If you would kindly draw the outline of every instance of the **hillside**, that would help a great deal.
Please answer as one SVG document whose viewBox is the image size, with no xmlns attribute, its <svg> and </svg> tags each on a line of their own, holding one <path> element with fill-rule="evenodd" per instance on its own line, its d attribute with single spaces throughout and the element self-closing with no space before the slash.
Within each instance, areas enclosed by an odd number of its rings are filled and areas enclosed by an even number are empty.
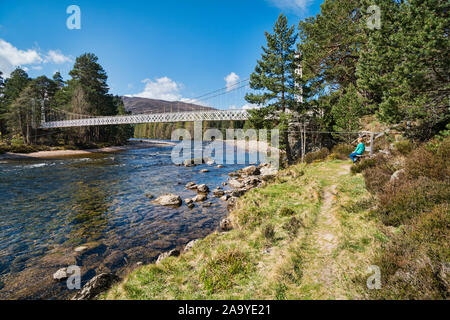
<svg viewBox="0 0 450 320">
<path fill-rule="evenodd" d="M 170 112 L 187 111 L 210 110 L 214 110 L 214 108 L 207 107 L 195 104 L 182 102 L 178 101 L 169 101 L 153 99 L 136 97 L 131 97 L 123 96 L 122 99 L 125 105 L 125 109 L 133 114 L 157 113 Z"/>
</svg>

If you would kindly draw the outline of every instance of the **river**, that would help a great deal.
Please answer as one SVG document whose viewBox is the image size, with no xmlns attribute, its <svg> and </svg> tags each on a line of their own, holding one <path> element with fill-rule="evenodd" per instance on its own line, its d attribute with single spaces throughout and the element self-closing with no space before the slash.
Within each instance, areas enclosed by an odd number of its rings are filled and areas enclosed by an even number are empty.
<svg viewBox="0 0 450 320">
<path fill-rule="evenodd" d="M 152 204 L 149 195 L 156 197 L 165 193 L 175 193 L 184 198 L 192 197 L 197 193 L 184 189 L 187 182 L 205 183 L 212 189 L 226 181 L 229 173 L 245 166 L 234 164 L 219 168 L 205 164 L 194 167 L 175 166 L 171 160 L 171 147 L 153 147 L 113 153 L 86 155 L 56 159 L 44 159 L 5 161 L 0 162 L 0 299 L 63 299 L 72 297 L 76 292 L 68 289 L 66 283 L 54 281 L 52 276 L 59 268 L 76 265 L 81 267 L 82 285 L 101 272 L 111 272 L 122 276 L 134 268 L 138 262 L 149 263 L 155 260 L 160 253 L 185 244 L 191 240 L 204 237 L 217 228 L 220 220 L 227 214 L 226 203 L 210 195 L 208 201 L 213 202 L 209 209 L 198 205 L 191 210 L 184 205 L 178 208 L 156 206 Z M 85 245 L 88 249 L 80 253 L 73 249 Z M 209 173 L 198 173 L 203 168 L 209 168 Z"/>
</svg>

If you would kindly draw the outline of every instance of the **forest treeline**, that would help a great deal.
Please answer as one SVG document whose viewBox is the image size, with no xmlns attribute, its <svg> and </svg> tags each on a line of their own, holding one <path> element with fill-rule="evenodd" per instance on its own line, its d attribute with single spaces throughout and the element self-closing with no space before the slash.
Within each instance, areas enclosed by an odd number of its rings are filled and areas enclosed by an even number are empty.
<svg viewBox="0 0 450 320">
<path fill-rule="evenodd" d="M 43 130 L 37 128 L 44 115 L 48 117 L 53 113 L 64 114 L 68 117 L 77 114 L 97 116 L 120 115 L 126 114 L 122 99 L 109 93 L 106 72 L 98 62 L 98 58 L 93 53 L 86 53 L 77 58 L 73 67 L 69 74 L 71 78 L 64 81 L 59 72 L 54 73 L 52 79 L 42 76 L 33 79 L 21 68 L 15 69 L 7 79 L 3 78 L 0 70 L 0 129 L 2 144 L 12 146 L 12 151 L 16 150 L 17 145 L 34 145 L 76 147 L 85 147 L 99 145 L 124 144 L 133 135 L 133 129 L 130 125 L 116 126 L 100 126 Z M 29 149 L 22 147 L 17 151 L 25 151 Z"/>
<path fill-rule="evenodd" d="M 186 129 L 190 133 L 191 137 L 194 137 L 194 122 L 177 122 L 175 123 L 152 123 L 142 124 L 136 125 L 134 133 L 134 137 L 137 138 L 159 139 L 170 140 L 172 137 L 172 132 L 177 129 Z M 203 133 L 210 128 L 219 130 L 222 134 L 222 138 L 225 139 L 226 137 L 226 129 L 246 129 L 250 128 L 248 121 L 230 121 L 204 121 L 202 124 L 202 129 Z"/>
<path fill-rule="evenodd" d="M 250 86 L 256 93 L 248 93 L 245 100 L 261 108 L 251 110 L 251 117 L 245 127 L 253 128 L 280 129 L 282 140 L 280 144 L 289 158 L 291 153 L 287 144 L 292 115 L 299 115 L 301 121 L 307 121 L 311 129 L 336 142 L 355 138 L 350 133 L 363 129 L 369 122 L 376 122 L 402 132 L 413 140 L 426 141 L 447 127 L 449 120 L 448 99 L 449 91 L 448 2 L 443 0 L 415 0 L 407 1 L 385 0 L 324 0 L 320 13 L 289 25 L 287 18 L 281 14 L 276 22 L 272 32 L 265 32 L 267 42 L 250 78 Z M 131 126 L 112 126 L 54 130 L 42 132 L 31 125 L 41 119 L 33 119 L 40 113 L 33 113 L 32 98 L 44 102 L 46 109 L 60 109 L 75 113 L 94 115 L 113 115 L 126 113 L 121 99 L 108 93 L 107 76 L 94 54 L 85 54 L 77 58 L 69 79 L 64 81 L 58 72 L 50 79 L 44 76 L 31 80 L 23 69 L 16 69 L 7 80 L 0 79 L 0 132 L 4 135 L 18 137 L 28 144 L 58 144 L 123 143 L 133 134 Z M 141 138 L 170 138 L 173 128 L 192 127 L 189 123 L 147 124 L 137 126 L 134 135 Z M 215 127 L 222 130 L 232 127 L 244 127 L 243 123 L 216 122 L 203 127 Z M 302 66 L 302 76 L 297 70 Z"/>
<path fill-rule="evenodd" d="M 286 141 L 290 114 L 286 110 L 295 111 L 317 131 L 338 133 L 331 136 L 334 140 L 350 140 L 346 133 L 362 130 L 367 123 L 377 122 L 402 132 L 411 139 L 426 141 L 445 128 L 449 121 L 448 95 L 449 91 L 449 77 L 448 2 L 441 0 L 416 0 L 406 1 L 384 0 L 325 0 L 318 15 L 301 20 L 295 25 L 289 26 L 286 16 L 279 16 L 272 33 L 266 32 L 267 43 L 250 79 L 250 86 L 263 94 L 247 94 L 247 101 L 264 107 L 252 111 L 251 126 L 258 128 L 279 128 Z M 272 121 L 271 114 L 280 116 L 278 121 Z M 302 78 L 296 70 L 302 65 Z M 303 103 L 299 102 L 299 95 L 303 95 Z"/>
<path fill-rule="evenodd" d="M 290 26 L 287 19 L 282 13 L 276 22 L 272 32 L 266 32 L 266 44 L 250 79 L 250 87 L 260 94 L 247 94 L 246 99 L 249 103 L 259 105 L 259 109 L 250 110 L 252 116 L 245 126 L 253 128 L 279 129 L 283 138 L 280 144 L 289 154 L 287 139 L 293 115 L 300 115 L 300 121 L 308 121 L 311 130 L 323 133 L 321 137 L 335 142 L 350 141 L 356 138 L 354 132 L 366 129 L 367 123 L 377 123 L 384 127 L 394 128 L 413 140 L 426 141 L 446 128 L 449 121 L 448 98 L 449 91 L 448 16 L 448 2 L 439 0 L 416 0 L 408 1 L 382 0 L 371 1 L 361 0 L 325 0 L 321 6 L 321 12 L 315 16 L 306 18 Z M 191 123 L 179 124 L 149 124 L 137 126 L 135 136 L 168 139 L 173 128 L 183 127 L 190 128 Z M 208 124 L 222 129 L 230 126 L 228 122 Z M 295 70 L 302 66 L 302 76 Z"/>
</svg>

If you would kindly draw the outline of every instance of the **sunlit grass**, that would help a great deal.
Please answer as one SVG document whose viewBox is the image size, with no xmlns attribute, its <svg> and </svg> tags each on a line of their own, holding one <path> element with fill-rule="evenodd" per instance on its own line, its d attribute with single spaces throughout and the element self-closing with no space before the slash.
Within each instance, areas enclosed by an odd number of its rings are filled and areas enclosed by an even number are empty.
<svg viewBox="0 0 450 320">
<path fill-rule="evenodd" d="M 361 175 L 350 175 L 344 161 L 334 160 L 305 166 L 300 164 L 281 171 L 275 180 L 258 189 L 253 189 L 240 199 L 235 210 L 229 215 L 235 227 L 232 231 L 222 234 L 215 232 L 197 243 L 192 250 L 176 258 L 169 258 L 156 265 L 143 266 L 134 271 L 121 283 L 102 296 L 107 299 L 311 299 L 360 298 L 363 290 L 355 287 L 354 279 L 365 272 L 375 248 L 385 239 L 367 213 L 370 200 Z M 332 203 L 332 208 L 337 224 L 330 230 L 321 230 L 323 195 L 325 188 L 335 187 L 336 194 Z M 323 256 L 323 252 L 315 245 L 318 232 L 336 232 L 338 244 L 328 256 Z M 333 288 L 315 278 L 329 260 L 334 260 L 339 267 L 333 275 Z"/>
</svg>

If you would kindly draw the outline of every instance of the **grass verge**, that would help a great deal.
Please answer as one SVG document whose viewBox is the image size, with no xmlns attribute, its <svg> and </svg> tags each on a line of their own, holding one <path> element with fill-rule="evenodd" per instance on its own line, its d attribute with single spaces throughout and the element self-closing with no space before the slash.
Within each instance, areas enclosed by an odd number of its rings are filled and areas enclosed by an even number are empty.
<svg viewBox="0 0 450 320">
<path fill-rule="evenodd" d="M 348 162 L 335 160 L 307 165 L 298 164 L 281 171 L 275 180 L 257 189 L 253 189 L 239 200 L 236 208 L 230 215 L 235 229 L 227 233 L 216 232 L 197 242 L 192 249 L 178 257 L 170 257 L 160 263 L 139 267 L 128 275 L 126 279 L 101 296 L 102 299 L 325 299 L 345 298 L 352 299 L 365 298 L 365 289 L 355 279 L 365 275 L 376 250 L 387 239 L 380 233 L 376 222 L 369 217 L 370 196 L 365 189 L 362 175 L 350 176 Z"/>
</svg>

